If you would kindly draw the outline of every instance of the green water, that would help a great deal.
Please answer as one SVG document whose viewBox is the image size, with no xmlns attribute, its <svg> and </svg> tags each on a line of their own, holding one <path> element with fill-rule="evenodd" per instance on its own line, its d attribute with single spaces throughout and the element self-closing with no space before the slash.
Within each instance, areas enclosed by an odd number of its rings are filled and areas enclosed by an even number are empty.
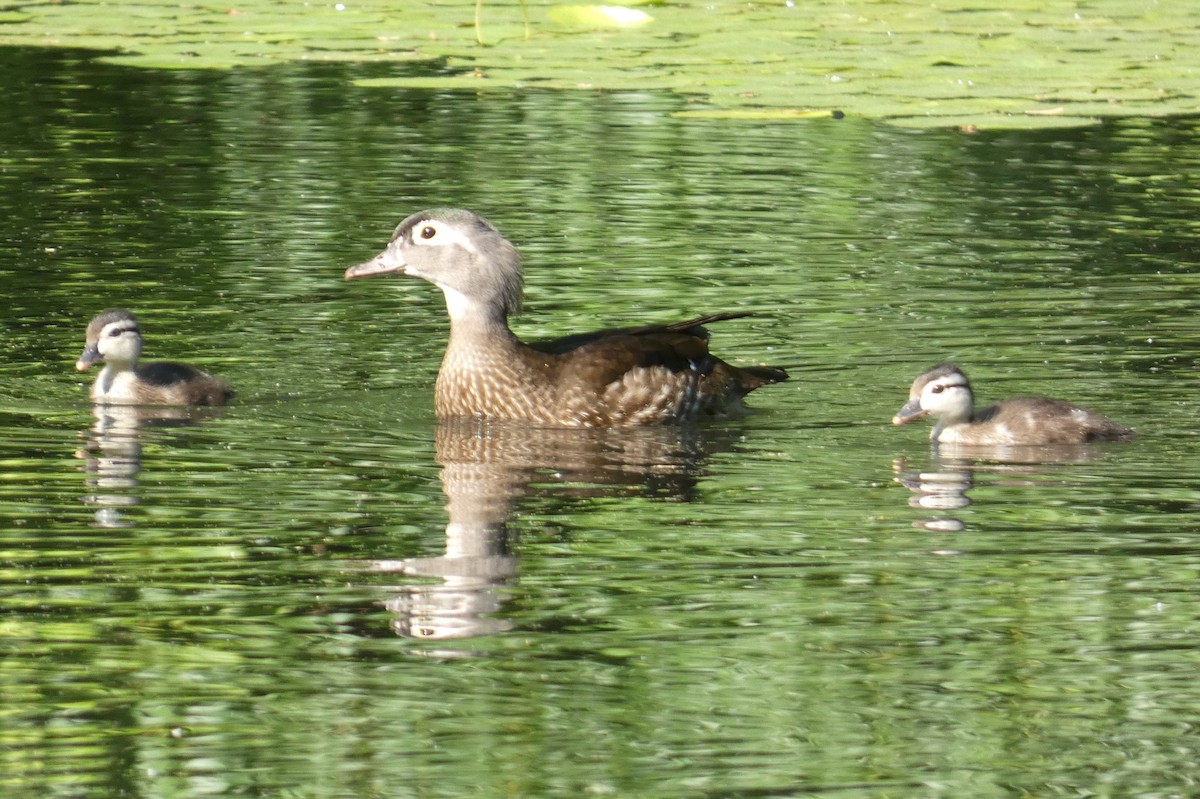
<svg viewBox="0 0 1200 799">
<path fill-rule="evenodd" d="M 378 68 L 300 66 L 208 74 L 121 70 L 64 53 L 2 50 L 0 97 L 0 467 L 0 795 L 19 797 L 313 797 L 1188 796 L 1196 793 L 1200 647 L 1197 379 L 1200 125 L 1194 120 L 1130 121 L 1070 132 L 983 134 L 902 131 L 841 119 L 785 124 L 679 119 L 680 98 L 653 94 L 466 93 L 353 88 Z M 753 310 L 758 316 L 714 326 L 714 350 L 734 362 L 783 364 L 794 380 L 753 395 L 754 415 L 698 429 L 592 433 L 438 427 L 431 389 L 447 331 L 440 293 L 417 280 L 342 281 L 342 269 L 377 252 L 401 216 L 431 205 L 465 205 L 489 216 L 523 249 L 528 310 L 514 325 L 527 338 L 718 311 Z M 889 426 L 916 373 L 947 358 L 962 363 L 983 399 L 1033 392 L 1072 398 L 1139 429 L 1137 441 L 1030 464 L 934 459 L 921 426 Z M 93 414 L 74 364 L 92 314 L 122 304 L 140 313 L 148 357 L 185 359 L 225 375 L 240 393 L 234 406 L 206 414 Z"/>
</svg>

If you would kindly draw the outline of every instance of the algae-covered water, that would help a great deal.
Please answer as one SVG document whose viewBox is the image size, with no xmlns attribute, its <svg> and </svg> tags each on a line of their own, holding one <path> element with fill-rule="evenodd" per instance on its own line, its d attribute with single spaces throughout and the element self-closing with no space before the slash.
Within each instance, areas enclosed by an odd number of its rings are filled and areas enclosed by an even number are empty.
<svg viewBox="0 0 1200 799">
<path fill-rule="evenodd" d="M 666 91 L 689 103 L 673 112 L 683 117 L 791 120 L 846 115 L 908 127 L 949 127 L 1002 129 L 1076 127 L 1114 118 L 1194 115 L 1200 112 L 1200 75 L 1194 56 L 1200 46 L 1200 6 L 1178 0 L 1149 3 L 1127 0 L 910 3 L 905 1 L 785 0 L 678 3 L 636 1 L 623 5 L 596 5 L 545 0 L 451 0 L 436 3 L 383 0 L 295 3 L 254 0 L 216 4 L 180 4 L 174 0 L 80 1 L 66 4 L 13 0 L 0 13 L 0 44 L 91 48 L 110 63 L 153 68 L 218 70 L 308 61 L 378 63 L 386 67 L 359 84 L 474 92 L 541 90 L 593 93 L 600 91 Z"/>
</svg>

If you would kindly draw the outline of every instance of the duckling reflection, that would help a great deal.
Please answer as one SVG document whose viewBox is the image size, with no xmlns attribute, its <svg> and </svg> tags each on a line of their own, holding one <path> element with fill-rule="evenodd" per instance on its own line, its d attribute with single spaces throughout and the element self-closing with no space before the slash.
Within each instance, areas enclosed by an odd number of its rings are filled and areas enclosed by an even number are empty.
<svg viewBox="0 0 1200 799">
<path fill-rule="evenodd" d="M 964 521 L 943 513 L 964 508 L 972 503 L 967 493 L 973 485 L 973 472 L 964 464 L 942 465 L 936 457 L 929 471 L 908 470 L 906 458 L 900 457 L 893 462 L 894 480 L 914 493 L 909 499 L 909 506 L 934 511 L 936 515 L 913 522 L 913 526 L 941 532 L 958 532 L 965 529 Z"/>
<path fill-rule="evenodd" d="M 124 516 L 123 510 L 139 504 L 139 475 L 142 461 L 142 430 L 145 425 L 164 426 L 185 425 L 216 414 L 213 409 L 182 407 L 96 404 L 92 406 L 94 422 L 84 435 L 85 445 L 75 453 L 82 460 L 87 492 L 83 497 L 83 503 L 96 506 L 94 517 L 97 526 L 108 528 L 130 527 L 134 524 Z"/>
<path fill-rule="evenodd" d="M 893 461 L 894 480 L 914 493 L 909 499 L 909 506 L 935 511 L 937 515 L 913 522 L 913 526 L 944 532 L 957 532 L 965 529 L 965 522 L 946 513 L 968 507 L 973 502 L 966 494 L 975 485 L 977 475 L 996 478 L 989 483 L 993 485 L 1034 487 L 1047 484 L 1037 476 L 1053 466 L 1092 461 L 1108 454 L 1104 447 L 1094 444 L 1026 446 L 993 446 L 940 444 L 935 442 L 932 447 L 932 459 L 926 471 L 909 469 L 907 458 L 901 457 Z"/>
<path fill-rule="evenodd" d="M 703 457 L 719 449 L 732 447 L 733 436 L 726 432 L 685 427 L 654 427 L 620 431 L 535 428 L 519 424 L 450 418 L 437 427 L 436 454 L 449 517 L 444 554 L 431 557 L 370 561 L 362 565 L 367 570 L 438 580 L 391 587 L 397 595 L 385 605 L 395 616 L 391 627 L 399 634 L 424 639 L 451 639 L 500 633 L 512 629 L 512 623 L 498 614 L 504 610 L 507 588 L 518 575 L 518 560 L 513 552 L 514 538 L 508 524 L 516 502 L 530 495 L 564 498 L 611 496 L 616 493 L 630 493 L 686 502 L 694 496 Z"/>
</svg>

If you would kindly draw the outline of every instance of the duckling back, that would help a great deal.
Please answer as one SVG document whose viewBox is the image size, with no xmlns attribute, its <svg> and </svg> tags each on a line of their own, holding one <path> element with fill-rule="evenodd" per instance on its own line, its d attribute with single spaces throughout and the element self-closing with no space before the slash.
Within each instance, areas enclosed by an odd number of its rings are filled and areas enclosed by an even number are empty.
<svg viewBox="0 0 1200 799">
<path fill-rule="evenodd" d="M 152 362 L 140 365 L 136 368 L 138 404 L 217 406 L 227 404 L 236 394 L 229 383 L 220 377 L 189 365 L 173 362 Z"/>
<path fill-rule="evenodd" d="M 1103 441 L 1118 441 L 1133 438 L 1134 431 L 1115 422 L 1104 416 L 1069 402 L 1046 397 L 1032 396 L 1007 399 L 977 412 L 970 423 L 944 429 L 938 441 L 949 443 L 987 443 L 1010 444 L 1066 445 Z"/>
</svg>

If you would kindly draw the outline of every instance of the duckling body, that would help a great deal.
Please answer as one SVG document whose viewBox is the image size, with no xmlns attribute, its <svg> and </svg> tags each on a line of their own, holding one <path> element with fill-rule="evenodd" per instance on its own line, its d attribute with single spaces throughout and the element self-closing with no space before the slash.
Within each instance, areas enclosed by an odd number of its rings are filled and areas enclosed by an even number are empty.
<svg viewBox="0 0 1200 799">
<path fill-rule="evenodd" d="M 223 405 L 233 397 L 233 390 L 223 379 L 191 366 L 173 362 L 139 363 L 142 347 L 142 341 L 137 318 L 126 309 L 113 309 L 97 315 L 89 324 L 86 335 L 86 346 L 76 364 L 78 371 L 86 371 L 97 361 L 104 360 L 105 364 L 90 390 L 91 399 L 98 403 L 133 405 Z"/>
<path fill-rule="evenodd" d="M 903 425 L 925 416 L 931 416 L 937 421 L 930 437 L 934 443 L 976 446 L 1067 445 L 1099 441 L 1125 440 L 1133 436 L 1133 431 L 1101 415 L 1065 401 L 1043 397 L 1019 397 L 1001 401 L 978 412 L 974 411 L 974 399 L 967 376 L 955 364 L 942 364 L 929 370 L 916 379 L 911 386 L 909 401 L 893 417 L 893 424 Z"/>
<path fill-rule="evenodd" d="M 522 276 L 518 251 L 486 219 L 462 209 L 435 209 L 414 214 L 400 223 L 386 249 L 372 260 L 347 269 L 346 279 L 382 274 L 401 273 L 425 279 L 443 290 L 451 323 L 450 339 L 435 385 L 435 407 L 439 418 L 467 416 L 567 427 L 607 427 L 678 422 L 740 410 L 742 397 L 759 386 L 784 380 L 787 373 L 774 367 L 733 367 L 708 352 L 708 333 L 702 325 L 745 315 L 717 314 L 672 324 L 597 331 L 531 345 L 521 342 L 508 327 L 508 316 L 520 309 Z"/>
</svg>

